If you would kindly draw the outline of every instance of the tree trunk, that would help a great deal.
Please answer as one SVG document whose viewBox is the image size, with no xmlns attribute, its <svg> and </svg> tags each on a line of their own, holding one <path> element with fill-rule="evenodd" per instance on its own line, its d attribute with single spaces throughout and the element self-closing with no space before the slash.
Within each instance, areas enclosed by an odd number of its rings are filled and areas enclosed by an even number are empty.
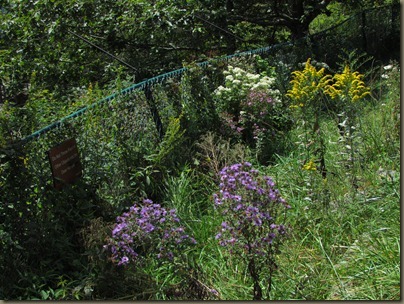
<svg viewBox="0 0 404 304">
<path fill-rule="evenodd" d="M 302 23 L 303 19 L 305 13 L 303 4 L 303 0 L 289 0 L 290 12 L 290 16 L 293 21 L 290 21 L 289 25 L 287 25 L 291 32 L 291 38 L 294 39 L 298 39 L 303 37 L 307 34 L 308 30 L 308 26 L 306 26 Z"/>
<path fill-rule="evenodd" d="M 291 36 L 292 40 L 296 40 L 304 37 L 309 34 L 309 25 L 304 23 L 297 22 L 289 25 L 288 26 L 288 27 L 291 32 Z"/>
</svg>

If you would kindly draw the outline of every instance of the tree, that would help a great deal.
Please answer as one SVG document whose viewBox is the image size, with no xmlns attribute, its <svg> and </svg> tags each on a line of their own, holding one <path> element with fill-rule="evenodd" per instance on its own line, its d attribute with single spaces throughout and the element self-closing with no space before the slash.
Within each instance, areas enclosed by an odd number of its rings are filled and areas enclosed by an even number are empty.
<svg viewBox="0 0 404 304">
<path fill-rule="evenodd" d="M 320 2 L 313 0 L 266 1 L 266 2 L 256 0 L 247 2 L 237 1 L 233 14 L 228 17 L 234 22 L 239 22 L 246 21 L 253 24 L 257 24 L 265 27 L 272 26 L 280 28 L 286 28 L 290 31 L 292 39 L 297 39 L 307 35 L 310 23 L 321 13 L 328 13 L 327 7 L 333 0 L 324 0 Z"/>
<path fill-rule="evenodd" d="M 246 49 L 277 43 L 280 39 L 299 38 L 307 34 L 311 22 L 320 14 L 329 13 L 328 5 L 332 3 L 345 2 L 341 0 L 288 0 L 284 1 L 240 0 L 213 1 L 209 0 L 157 0 L 149 1 L 133 0 L 129 1 L 61 0 L 4 0 L 2 4 L 2 10 L 0 24 L 0 72 L 1 86 L 5 88 L 7 99 L 17 101 L 19 96 L 24 95 L 28 83 L 31 91 L 34 87 L 60 93 L 56 96 L 68 100 L 68 96 L 75 88 L 86 86 L 92 82 L 96 82 L 102 87 L 123 72 L 126 77 L 136 81 L 180 67 L 183 61 L 193 61 Z M 129 69 L 71 33 L 79 34 L 106 51 L 130 64 L 135 69 Z M 356 9 L 398 0 L 363 0 L 346 2 L 351 7 Z"/>
<path fill-rule="evenodd" d="M 0 68 L 0 80 L 6 91 L 6 99 L 15 101 L 17 96 L 25 91 L 24 84 L 30 84 L 32 90 L 34 82 L 43 89 L 61 92 L 65 96 L 73 89 L 97 81 L 101 86 L 116 78 L 118 70 L 122 70 L 122 65 L 71 33 L 79 34 L 106 51 L 130 64 L 136 69 L 125 70 L 125 74 L 138 81 L 162 72 L 178 68 L 184 59 L 191 60 L 211 48 L 222 48 L 223 44 L 216 46 L 209 41 L 209 37 L 195 21 L 192 15 L 194 11 L 187 1 L 122 1 L 66 0 L 39 0 L 34 2 L 21 0 L 13 1 L 3 2 L 0 24 L 0 57 L 2 61 Z"/>
</svg>

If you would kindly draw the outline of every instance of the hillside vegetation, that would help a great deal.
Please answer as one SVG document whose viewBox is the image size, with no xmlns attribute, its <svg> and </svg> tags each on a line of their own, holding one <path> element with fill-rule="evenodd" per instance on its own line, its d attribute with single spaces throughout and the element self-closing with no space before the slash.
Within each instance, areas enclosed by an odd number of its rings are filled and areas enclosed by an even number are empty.
<svg viewBox="0 0 404 304">
<path fill-rule="evenodd" d="M 61 101 L 62 92 L 38 85 L 32 72 L 28 98 L 19 105 L 16 99 L 3 101 L 0 110 L 0 186 L 1 298 L 9 300 L 323 300 L 397 300 L 401 298 L 400 283 L 400 66 L 396 61 L 373 56 L 356 49 L 343 49 L 314 56 L 305 39 L 292 44 L 216 58 L 203 64 L 183 63 L 184 69 L 150 79 L 137 86 L 123 70 L 114 70 L 110 80 L 92 81 L 72 86 L 68 91 L 69 101 Z M 69 138 L 77 142 L 82 175 L 71 184 L 53 180 L 48 151 Z M 61 189 L 55 189 L 55 183 L 62 184 Z M 326 17 L 320 15 L 319 26 Z M 327 56 L 338 59 L 327 62 Z M 336 1 L 331 8 L 339 8 Z"/>
</svg>

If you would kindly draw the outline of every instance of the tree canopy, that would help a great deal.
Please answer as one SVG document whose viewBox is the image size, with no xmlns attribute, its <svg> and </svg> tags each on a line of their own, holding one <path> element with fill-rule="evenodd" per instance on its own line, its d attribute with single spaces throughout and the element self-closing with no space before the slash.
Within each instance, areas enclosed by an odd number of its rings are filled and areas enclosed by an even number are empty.
<svg viewBox="0 0 404 304">
<path fill-rule="evenodd" d="M 311 0 L 268 1 L 256 0 L 250 1 L 234 0 L 220 1 L 186 0 L 177 1 L 169 0 L 137 1 L 51 0 L 10 0 L 2 2 L 0 49 L 1 66 L 0 71 L 1 83 L 7 99 L 18 103 L 18 96 L 24 93 L 28 86 L 32 88 L 36 86 L 66 96 L 74 88 L 85 86 L 93 82 L 105 84 L 122 72 L 136 82 L 160 72 L 177 68 L 185 61 L 189 62 L 248 48 L 264 46 L 292 38 L 298 38 L 307 34 L 311 22 L 320 14 L 330 14 L 329 5 L 338 4 L 340 0 L 315 1 Z M 128 69 L 73 34 L 80 35 L 89 41 L 124 61 L 135 69 Z M 379 5 L 392 1 L 365 0 L 361 1 L 350 1 L 347 5 L 354 9 Z"/>
</svg>

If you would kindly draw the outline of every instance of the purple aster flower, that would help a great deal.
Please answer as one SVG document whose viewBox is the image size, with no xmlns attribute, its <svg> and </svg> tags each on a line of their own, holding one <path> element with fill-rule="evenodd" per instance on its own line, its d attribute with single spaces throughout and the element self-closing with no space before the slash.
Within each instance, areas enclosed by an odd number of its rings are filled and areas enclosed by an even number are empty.
<svg viewBox="0 0 404 304">
<path fill-rule="evenodd" d="M 210 292 L 216 296 L 217 296 L 220 294 L 216 291 L 218 290 L 213 289 L 209 289 Z"/>
<path fill-rule="evenodd" d="M 149 199 L 145 199 L 143 200 L 144 204 L 153 204 L 153 201 Z"/>
<path fill-rule="evenodd" d="M 234 209 L 236 211 L 238 211 L 243 208 L 243 204 L 240 203 L 239 205 L 238 203 Z"/>
<path fill-rule="evenodd" d="M 153 224 L 147 223 L 144 230 L 147 234 L 148 233 L 152 232 L 155 228 L 155 226 L 151 225 Z"/>
<path fill-rule="evenodd" d="M 230 238 L 227 242 L 232 245 L 234 245 L 236 242 L 237 241 L 236 238 L 232 237 L 233 238 Z"/>
<path fill-rule="evenodd" d="M 118 266 L 125 265 L 127 265 L 129 262 L 129 258 L 125 256 L 124 255 L 118 263 Z"/>
<path fill-rule="evenodd" d="M 254 225 L 257 226 L 262 226 L 262 220 L 258 217 L 254 217 L 253 220 Z"/>
<path fill-rule="evenodd" d="M 179 219 L 176 215 L 176 210 L 172 209 L 168 212 L 158 204 L 154 204 L 151 200 L 145 199 L 142 207 L 133 206 L 121 216 L 117 216 L 117 222 L 112 230 L 112 234 L 104 248 L 108 248 L 112 255 L 112 260 L 119 265 L 125 265 L 131 262 L 137 262 L 138 253 L 135 252 L 134 247 L 140 244 L 147 244 L 151 246 L 149 251 L 146 255 L 156 254 L 157 247 L 152 246 L 160 246 L 158 257 L 164 257 L 172 260 L 174 257 L 174 251 L 167 249 L 172 247 L 176 250 L 181 250 L 181 247 L 192 244 L 196 244 L 196 240 L 185 233 L 185 229 L 179 225 Z M 128 257 L 135 258 L 131 261 Z"/>
<path fill-rule="evenodd" d="M 242 199 L 243 198 L 239 195 L 234 195 L 233 198 L 235 201 L 240 202 Z"/>
<path fill-rule="evenodd" d="M 172 253 L 171 251 L 167 253 L 167 257 L 169 260 L 173 260 L 174 256 L 173 251 Z"/>
</svg>

